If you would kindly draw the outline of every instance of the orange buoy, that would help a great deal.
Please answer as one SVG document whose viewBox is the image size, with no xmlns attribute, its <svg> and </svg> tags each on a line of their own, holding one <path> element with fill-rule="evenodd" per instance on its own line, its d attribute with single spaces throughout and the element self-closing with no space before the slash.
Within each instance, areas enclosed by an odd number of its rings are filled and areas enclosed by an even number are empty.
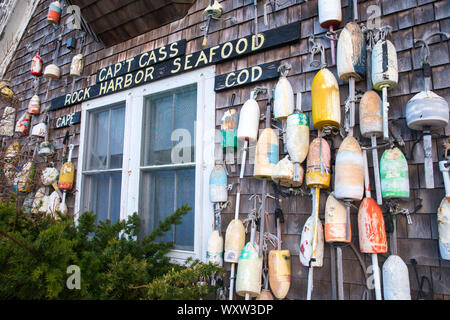
<svg viewBox="0 0 450 320">
<path fill-rule="evenodd" d="M 313 188 L 318 188 L 325 189 L 329 187 L 331 179 L 331 153 L 330 148 L 328 144 L 325 139 L 321 138 L 316 138 L 310 143 L 307 159 L 307 166 L 305 180 L 308 187 Z"/>
<path fill-rule="evenodd" d="M 387 239 L 383 214 L 381 209 L 373 198 L 367 197 L 361 202 L 358 214 L 359 246 L 362 253 L 387 253 Z"/>
<path fill-rule="evenodd" d="M 284 299 L 289 291 L 291 279 L 291 267 L 290 254 L 289 250 L 271 250 L 269 253 L 268 263 L 269 261 L 269 281 L 270 287 L 274 295 L 278 299 Z"/>
<path fill-rule="evenodd" d="M 325 241 L 328 243 L 351 243 L 351 224 L 348 218 L 346 207 L 334 197 L 334 193 L 331 193 L 328 198 L 326 203 L 325 210 Z"/>
<path fill-rule="evenodd" d="M 272 180 L 277 183 L 285 187 L 299 187 L 302 185 L 304 173 L 302 166 L 299 167 L 299 181 L 294 181 L 294 166 L 290 160 L 288 156 L 279 161 L 277 165 L 273 168 Z"/>
</svg>

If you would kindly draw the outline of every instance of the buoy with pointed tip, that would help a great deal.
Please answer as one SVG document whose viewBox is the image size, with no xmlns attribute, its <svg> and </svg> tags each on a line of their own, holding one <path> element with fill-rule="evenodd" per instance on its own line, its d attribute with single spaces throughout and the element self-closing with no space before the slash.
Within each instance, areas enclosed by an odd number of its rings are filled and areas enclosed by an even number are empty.
<svg viewBox="0 0 450 320">
<path fill-rule="evenodd" d="M 259 125 L 260 115 L 260 109 L 258 103 L 253 97 L 246 101 L 240 111 L 239 118 L 239 122 L 237 132 L 237 136 L 239 140 L 243 141 L 256 142 L 257 138 Z"/>
<path fill-rule="evenodd" d="M 409 177 L 407 161 L 402 152 L 398 148 L 394 148 L 385 151 L 382 156 L 380 162 L 381 189 L 383 198 L 389 199 L 393 198 L 406 199 L 410 198 Z"/>
<path fill-rule="evenodd" d="M 441 202 L 437 212 L 437 216 L 439 239 L 439 249 L 442 259 L 446 260 L 450 260 L 450 205 L 449 198 L 445 197 Z"/>
<path fill-rule="evenodd" d="M 256 299 L 257 300 L 265 300 L 267 301 L 274 300 L 274 298 L 270 290 L 264 289 L 262 289 L 260 294 L 259 295 Z"/>
<path fill-rule="evenodd" d="M 335 191 L 334 193 L 336 198 L 347 201 L 361 200 L 364 192 L 364 174 L 363 157 L 361 149 L 358 142 L 354 137 L 348 136 L 343 141 L 337 153 L 335 169 L 336 173 L 335 178 Z"/>
<path fill-rule="evenodd" d="M 334 197 L 334 193 L 331 193 L 328 197 L 326 202 L 325 211 L 325 241 L 328 243 L 351 243 L 351 224 L 349 220 L 348 220 L 346 207 L 339 201 Z"/>
<path fill-rule="evenodd" d="M 225 238 L 225 246 L 224 261 L 231 263 L 238 263 L 241 252 L 245 245 L 245 228 L 241 220 L 237 219 L 233 219 L 229 224 L 226 231 Z"/>
<path fill-rule="evenodd" d="M 313 247 L 312 245 L 314 233 L 314 217 L 312 214 L 306 221 L 304 226 L 302 230 L 301 238 L 299 246 L 299 258 L 301 266 L 310 267 L 323 267 L 324 245 L 324 235 L 322 223 L 319 221 L 318 225 L 317 250 L 315 261 L 311 261 L 311 257 L 313 252 Z"/>
<path fill-rule="evenodd" d="M 269 253 L 269 282 L 271 290 L 277 299 L 284 299 L 289 291 L 291 279 L 291 265 L 290 254 L 289 250 L 271 250 Z"/>
<path fill-rule="evenodd" d="M 309 145 L 309 119 L 307 115 L 303 113 L 299 112 L 294 112 L 287 117 L 286 136 L 287 151 L 294 166 L 294 181 L 298 182 L 302 179 L 301 174 L 301 164 L 306 158 L 308 153 Z"/>
<path fill-rule="evenodd" d="M 332 72 L 326 68 L 322 68 L 313 79 L 311 91 L 313 124 L 315 128 L 321 130 L 325 127 L 333 127 L 338 128 L 340 127 L 341 119 L 340 96 L 338 83 Z"/>
<path fill-rule="evenodd" d="M 407 266 L 399 256 L 395 255 L 391 255 L 384 263 L 382 268 L 383 280 L 383 294 L 385 300 L 411 300 L 410 286 L 409 279 L 409 275 Z"/>
<path fill-rule="evenodd" d="M 382 91 L 383 111 L 383 136 L 386 141 L 389 137 L 388 124 L 388 113 L 389 105 L 387 97 L 387 91 L 395 87 L 398 83 L 398 66 L 396 50 L 393 44 L 388 40 L 379 40 L 372 50 L 372 81 L 374 90 Z"/>
<path fill-rule="evenodd" d="M 41 57 L 40 56 L 40 49 L 38 49 L 36 54 L 33 58 L 31 64 L 31 71 L 30 71 L 33 76 L 41 76 L 43 71 L 43 61 Z"/>
<path fill-rule="evenodd" d="M 265 128 L 261 133 L 256 146 L 256 151 L 254 167 L 254 178 L 260 179 L 271 180 L 274 168 L 277 164 L 279 159 L 279 151 L 278 138 L 274 130 L 270 128 Z"/>
<path fill-rule="evenodd" d="M 236 293 L 241 296 L 249 295 L 250 298 L 256 297 L 260 294 L 261 290 L 262 264 L 262 258 L 258 254 L 258 250 L 255 245 L 249 242 L 245 246 L 242 251 L 239 259 L 236 278 Z"/>
<path fill-rule="evenodd" d="M 208 246 L 206 254 L 206 257 L 207 263 L 212 262 L 210 263 L 217 264 L 222 267 L 223 265 L 223 251 L 224 253 L 223 246 L 223 238 L 218 230 L 214 230 L 211 234 L 208 240 Z"/>
<path fill-rule="evenodd" d="M 226 202 L 228 198 L 227 183 L 227 176 L 226 171 L 223 165 L 216 164 L 213 168 L 211 172 L 209 181 L 210 201 L 214 203 Z"/>
<path fill-rule="evenodd" d="M 325 189 L 329 187 L 331 179 L 331 153 L 330 148 L 326 140 L 322 138 L 316 138 L 310 143 L 307 159 L 307 166 L 305 178 L 306 183 L 309 188 L 318 188 Z"/>
<path fill-rule="evenodd" d="M 303 181 L 304 171 L 301 165 L 299 171 L 300 181 L 294 181 L 294 166 L 290 160 L 288 156 L 287 156 L 280 160 L 277 164 L 273 169 L 272 180 L 276 183 L 282 186 L 287 187 L 292 187 L 296 188 L 301 186 Z"/>
<path fill-rule="evenodd" d="M 292 87 L 289 81 L 283 74 L 279 79 L 274 89 L 273 100 L 274 98 L 274 118 L 280 120 L 286 120 L 287 117 L 294 112 L 294 96 Z"/>
<path fill-rule="evenodd" d="M 387 253 L 387 239 L 383 214 L 381 209 L 373 198 L 365 197 L 361 203 L 358 213 L 359 244 L 361 252 L 366 253 Z"/>
</svg>

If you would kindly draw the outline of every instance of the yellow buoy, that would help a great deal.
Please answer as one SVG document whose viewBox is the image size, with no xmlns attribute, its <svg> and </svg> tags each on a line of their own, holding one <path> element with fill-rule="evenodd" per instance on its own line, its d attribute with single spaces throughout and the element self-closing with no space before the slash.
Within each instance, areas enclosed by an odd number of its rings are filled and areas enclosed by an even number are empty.
<svg viewBox="0 0 450 320">
<path fill-rule="evenodd" d="M 309 188 L 318 188 L 325 189 L 329 187 L 331 179 L 331 153 L 330 148 L 328 144 L 325 139 L 316 138 L 311 142 L 307 158 L 306 183 Z"/>
<path fill-rule="evenodd" d="M 269 281 L 270 287 L 274 295 L 278 299 L 284 299 L 289 291 L 291 279 L 291 267 L 290 254 L 289 250 L 271 250 L 269 253 Z"/>
<path fill-rule="evenodd" d="M 245 243 L 245 228 L 241 220 L 237 219 L 233 219 L 228 226 L 226 231 L 225 238 L 225 246 L 224 261 L 231 263 L 238 263 L 241 252 L 244 247 Z"/>
<path fill-rule="evenodd" d="M 314 127 L 321 130 L 325 127 L 339 127 L 341 120 L 340 99 L 338 82 L 330 70 L 323 68 L 318 72 L 314 78 L 311 91 L 312 103 L 312 114 Z"/>
<path fill-rule="evenodd" d="M 245 246 L 241 253 L 238 265 L 236 280 L 236 293 L 241 296 L 246 296 L 247 293 L 252 298 L 259 295 L 261 290 L 262 264 L 262 258 L 258 254 L 257 250 L 254 245 L 249 242 Z"/>
</svg>

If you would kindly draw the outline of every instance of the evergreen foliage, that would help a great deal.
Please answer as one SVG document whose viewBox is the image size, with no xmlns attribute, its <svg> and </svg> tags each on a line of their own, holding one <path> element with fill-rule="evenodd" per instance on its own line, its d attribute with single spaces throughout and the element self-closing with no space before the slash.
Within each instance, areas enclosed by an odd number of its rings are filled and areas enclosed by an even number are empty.
<svg viewBox="0 0 450 320">
<path fill-rule="evenodd" d="M 125 220 L 112 224 L 108 221 L 96 222 L 96 215 L 89 211 L 79 216 L 77 224 L 71 217 L 60 215 L 57 221 L 48 216 L 36 217 L 27 216 L 14 205 L 15 200 L 8 203 L 0 202 L 0 299 L 201 299 L 213 293 L 217 288 L 209 285 L 207 280 L 213 275 L 224 272 L 218 266 L 190 260 L 183 266 L 171 263 L 166 255 L 173 247 L 172 243 L 157 242 L 156 240 L 175 225 L 180 224 L 183 216 L 191 209 L 187 204 L 181 207 L 159 224 L 151 234 L 136 241 L 139 230 L 139 219 L 137 213 Z M 67 289 L 66 282 L 71 275 L 67 273 L 67 268 L 72 265 L 79 266 L 81 274 L 81 289 Z"/>
</svg>

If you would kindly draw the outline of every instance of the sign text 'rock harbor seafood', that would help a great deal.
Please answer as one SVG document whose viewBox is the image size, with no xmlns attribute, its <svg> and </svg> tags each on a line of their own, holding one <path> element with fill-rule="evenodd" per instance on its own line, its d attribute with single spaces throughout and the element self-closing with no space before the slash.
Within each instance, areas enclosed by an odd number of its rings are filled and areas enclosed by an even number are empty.
<svg viewBox="0 0 450 320">
<path fill-rule="evenodd" d="M 100 69 L 97 73 L 97 81 L 101 81 L 94 85 L 53 99 L 51 103 L 51 110 L 56 110 L 89 100 L 148 83 L 164 78 L 209 65 L 219 63 L 223 61 L 276 47 L 300 39 L 300 22 L 295 22 L 278 28 L 240 38 L 180 57 L 185 48 L 185 40 L 179 41 L 137 56 L 128 60 Z M 253 82 L 250 77 L 248 81 L 243 81 L 241 85 Z"/>
</svg>

